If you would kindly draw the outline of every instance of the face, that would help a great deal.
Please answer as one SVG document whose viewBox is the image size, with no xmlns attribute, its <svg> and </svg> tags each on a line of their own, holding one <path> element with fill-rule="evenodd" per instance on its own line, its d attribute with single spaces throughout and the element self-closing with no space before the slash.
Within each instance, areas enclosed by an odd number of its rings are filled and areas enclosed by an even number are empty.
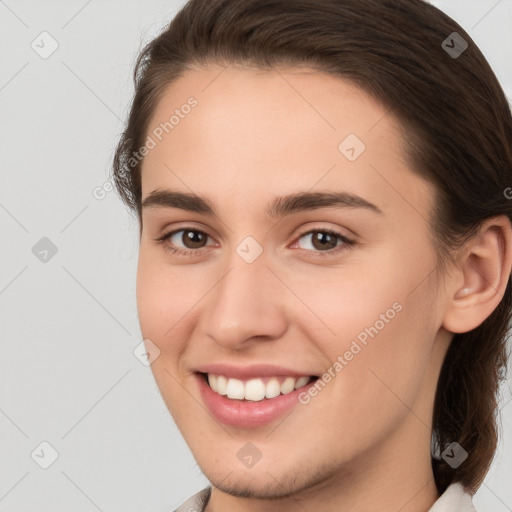
<svg viewBox="0 0 512 512">
<path fill-rule="evenodd" d="M 326 484 L 344 474 L 368 476 L 376 472 L 397 474 L 415 471 L 403 459 L 430 462 L 430 425 L 436 382 L 449 339 L 441 333 L 443 298 L 435 281 L 436 260 L 429 222 L 435 191 L 407 166 L 399 125 L 390 113 L 362 90 L 341 79 L 303 67 L 266 71 L 234 66 L 191 69 L 167 89 L 153 115 L 147 134 L 153 139 L 142 166 L 142 226 L 137 282 L 138 311 L 142 333 L 150 350 L 159 347 L 151 367 L 165 403 L 205 475 L 218 488 L 235 495 L 266 497 L 286 496 Z"/>
</svg>

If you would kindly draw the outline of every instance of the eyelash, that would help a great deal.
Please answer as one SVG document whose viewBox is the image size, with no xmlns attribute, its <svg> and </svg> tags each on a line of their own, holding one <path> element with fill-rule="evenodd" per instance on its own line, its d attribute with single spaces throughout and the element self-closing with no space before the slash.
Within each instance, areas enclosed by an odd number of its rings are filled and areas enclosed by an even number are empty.
<svg viewBox="0 0 512 512">
<path fill-rule="evenodd" d="M 344 243 L 333 248 L 323 251 L 304 249 L 297 249 L 297 250 L 311 254 L 315 257 L 326 257 L 335 255 L 342 251 L 352 248 L 356 243 L 354 240 L 350 239 L 338 232 L 330 229 L 317 228 L 300 233 L 296 239 L 297 243 L 304 236 L 315 233 L 323 233 L 336 237 Z M 182 249 L 177 249 L 167 244 L 168 240 L 177 233 L 182 232 L 193 232 L 200 233 L 208 237 L 210 236 L 203 231 L 193 228 L 184 227 L 178 230 L 175 230 L 156 239 L 156 242 L 165 245 L 165 249 L 176 255 L 185 257 L 194 255 L 202 251 L 204 248 L 184 250 Z"/>
</svg>

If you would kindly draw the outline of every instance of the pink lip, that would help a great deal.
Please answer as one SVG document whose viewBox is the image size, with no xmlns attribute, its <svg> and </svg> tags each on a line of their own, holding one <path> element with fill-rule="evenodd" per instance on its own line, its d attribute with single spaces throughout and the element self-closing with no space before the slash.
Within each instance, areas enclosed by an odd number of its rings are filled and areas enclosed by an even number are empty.
<svg viewBox="0 0 512 512">
<path fill-rule="evenodd" d="M 272 365 L 260 364 L 255 364 L 245 367 L 228 365 L 224 363 L 212 363 L 196 368 L 195 371 L 203 373 L 208 373 L 216 375 L 222 375 L 229 378 L 236 378 L 242 380 L 247 380 L 252 378 L 278 376 L 291 376 L 297 378 L 303 376 L 312 376 L 313 374 L 305 372 L 301 373 L 284 367 Z"/>
<path fill-rule="evenodd" d="M 227 425 L 245 428 L 254 428 L 265 425 L 281 417 L 299 403 L 298 398 L 299 394 L 305 391 L 311 386 L 315 384 L 314 380 L 306 385 L 288 394 L 279 396 L 272 399 L 266 399 L 256 402 L 251 401 L 233 400 L 219 394 L 213 391 L 205 380 L 203 375 L 196 373 L 195 375 L 201 396 L 208 409 L 217 420 L 222 423 Z M 223 372 L 216 373 L 217 370 L 210 373 L 223 375 Z"/>
</svg>

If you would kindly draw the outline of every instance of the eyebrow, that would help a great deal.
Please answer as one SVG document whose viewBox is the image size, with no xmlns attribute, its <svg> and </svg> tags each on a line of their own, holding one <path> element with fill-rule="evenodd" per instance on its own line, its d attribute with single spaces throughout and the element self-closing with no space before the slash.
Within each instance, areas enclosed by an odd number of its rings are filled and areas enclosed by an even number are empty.
<svg viewBox="0 0 512 512">
<path fill-rule="evenodd" d="M 376 205 L 359 196 L 345 192 L 327 191 L 329 192 L 300 192 L 274 198 L 267 206 L 266 213 L 269 217 L 276 218 L 282 217 L 296 212 L 313 210 L 323 208 L 347 208 L 363 208 L 379 214 L 384 214 Z M 192 193 L 187 193 L 170 190 L 162 190 L 156 189 L 149 194 L 142 203 L 143 208 L 163 207 L 180 209 L 210 216 L 216 216 L 215 208 L 211 201 Z"/>
</svg>

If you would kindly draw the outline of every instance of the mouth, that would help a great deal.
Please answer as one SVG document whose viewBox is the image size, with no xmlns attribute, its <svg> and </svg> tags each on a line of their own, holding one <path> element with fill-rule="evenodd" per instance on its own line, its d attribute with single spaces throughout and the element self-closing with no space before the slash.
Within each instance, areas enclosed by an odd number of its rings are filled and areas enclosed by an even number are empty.
<svg viewBox="0 0 512 512">
<path fill-rule="evenodd" d="M 263 363 L 255 363 L 245 367 L 219 362 L 213 362 L 195 369 L 193 376 L 201 400 L 213 418 L 226 425 L 247 429 L 263 427 L 280 420 L 295 409 L 300 408 L 300 415 L 307 414 L 311 409 L 302 405 L 310 402 L 304 402 L 301 398 L 320 378 L 316 375 L 308 375 L 304 370 L 298 371 L 293 368 Z"/>
<path fill-rule="evenodd" d="M 211 390 L 216 394 L 231 400 L 242 402 L 259 402 L 272 400 L 283 395 L 288 395 L 307 386 L 317 380 L 319 377 L 314 375 L 308 376 L 266 376 L 244 380 L 217 374 L 198 372 L 200 376 L 208 385 Z"/>
</svg>

